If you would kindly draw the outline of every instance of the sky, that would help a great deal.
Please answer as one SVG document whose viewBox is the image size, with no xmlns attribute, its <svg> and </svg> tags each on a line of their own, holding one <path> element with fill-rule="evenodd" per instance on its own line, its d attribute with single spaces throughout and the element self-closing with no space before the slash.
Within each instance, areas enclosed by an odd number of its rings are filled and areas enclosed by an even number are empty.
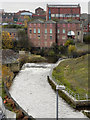
<svg viewBox="0 0 90 120">
<path fill-rule="evenodd" d="M 46 4 L 80 4 L 81 8 L 81 13 L 88 13 L 89 9 L 88 11 L 88 3 L 90 0 L 35 0 L 33 3 L 33 0 L 0 0 L 0 8 L 4 9 L 5 12 L 18 12 L 20 10 L 28 10 L 32 12 L 35 12 L 35 9 L 38 7 L 42 7 L 45 11 L 46 9 Z"/>
</svg>

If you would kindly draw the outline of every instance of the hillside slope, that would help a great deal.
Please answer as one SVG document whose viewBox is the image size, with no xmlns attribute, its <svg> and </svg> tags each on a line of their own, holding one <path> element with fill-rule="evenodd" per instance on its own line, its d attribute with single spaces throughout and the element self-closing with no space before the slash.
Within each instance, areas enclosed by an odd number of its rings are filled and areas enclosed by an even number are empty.
<svg viewBox="0 0 90 120">
<path fill-rule="evenodd" d="M 54 78 L 55 76 L 56 81 L 60 84 L 60 82 L 66 86 L 68 88 L 69 88 L 75 93 L 80 95 L 80 99 L 85 99 L 86 95 L 87 93 L 88 95 L 88 56 L 90 56 L 90 54 L 86 54 L 88 55 L 85 55 L 81 57 L 74 59 L 76 58 L 69 59 L 62 62 L 55 68 L 54 69 L 52 74 Z"/>
</svg>

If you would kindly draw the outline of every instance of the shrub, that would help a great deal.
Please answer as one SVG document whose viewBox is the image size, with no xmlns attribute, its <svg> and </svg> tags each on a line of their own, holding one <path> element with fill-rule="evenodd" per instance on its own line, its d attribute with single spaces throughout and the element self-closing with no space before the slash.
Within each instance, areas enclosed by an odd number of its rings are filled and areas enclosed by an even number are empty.
<svg viewBox="0 0 90 120">
<path fill-rule="evenodd" d="M 90 44 L 90 35 L 85 35 L 83 39 L 83 40 L 86 44 Z"/>
</svg>

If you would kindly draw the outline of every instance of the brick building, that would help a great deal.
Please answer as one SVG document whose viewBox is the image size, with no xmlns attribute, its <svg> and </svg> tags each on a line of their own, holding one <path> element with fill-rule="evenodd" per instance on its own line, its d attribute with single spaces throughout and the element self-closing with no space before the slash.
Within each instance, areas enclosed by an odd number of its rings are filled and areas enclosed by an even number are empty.
<svg viewBox="0 0 90 120">
<path fill-rule="evenodd" d="M 54 18 L 57 19 L 75 19 L 80 20 L 81 8 L 79 4 L 77 5 L 49 5 L 47 4 L 46 20 L 49 20 Z"/>
<path fill-rule="evenodd" d="M 2 22 L 13 22 L 13 18 L 15 14 L 16 13 L 3 13 L 2 16 Z"/>
<path fill-rule="evenodd" d="M 45 12 L 43 8 L 39 7 L 36 9 L 35 10 L 35 14 L 40 15 L 45 14 Z"/>
<path fill-rule="evenodd" d="M 79 41 L 83 42 L 82 25 L 80 21 L 76 20 L 68 21 L 70 22 L 63 20 L 59 20 L 61 21 L 56 22 L 52 20 L 44 21 L 46 22 L 39 20 L 35 20 L 31 22 L 28 25 L 28 35 L 29 39 L 33 46 L 34 47 L 41 47 L 39 48 L 46 47 L 51 47 L 53 43 L 57 43 L 59 45 L 63 44 L 64 46 L 64 42 L 65 43 L 67 39 L 71 38 L 75 41 Z"/>
<path fill-rule="evenodd" d="M 56 22 L 52 21 L 52 20 L 44 22 L 40 20 L 37 20 L 30 22 L 28 26 L 28 35 L 29 39 L 33 46 L 34 47 L 42 47 L 40 48 L 45 47 L 49 47 L 54 43 L 56 42 Z"/>
<path fill-rule="evenodd" d="M 46 20 L 46 13 L 43 8 L 39 7 L 36 9 L 35 10 L 35 14 L 32 15 L 32 18 L 37 19 L 42 19 Z"/>
</svg>

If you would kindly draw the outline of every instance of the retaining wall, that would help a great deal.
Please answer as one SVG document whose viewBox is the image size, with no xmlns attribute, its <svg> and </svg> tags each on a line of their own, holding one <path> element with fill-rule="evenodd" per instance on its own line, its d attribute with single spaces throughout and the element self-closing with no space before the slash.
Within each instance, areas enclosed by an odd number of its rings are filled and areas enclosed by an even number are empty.
<svg viewBox="0 0 90 120">
<path fill-rule="evenodd" d="M 62 97 L 69 103 L 74 107 L 77 108 L 84 109 L 88 108 L 86 109 L 90 108 L 90 100 L 86 99 L 88 100 L 78 100 L 65 90 L 59 90 L 59 93 L 61 97 Z M 63 60 L 59 60 L 55 65 L 54 67 L 53 66 L 50 72 L 49 76 L 47 76 L 49 84 L 50 84 L 55 91 L 56 91 L 56 87 L 57 85 L 56 81 L 52 78 L 52 75 L 53 69 L 58 66 L 60 62 L 65 61 Z"/>
<path fill-rule="evenodd" d="M 27 117 L 31 120 L 35 120 L 34 119 L 32 116 L 28 115 L 28 114 L 24 109 L 20 107 L 18 103 L 12 98 L 10 93 L 9 92 L 9 91 L 6 86 L 4 82 L 4 88 L 8 97 L 12 99 L 18 109 L 22 111 L 24 114 L 24 115 L 29 116 Z M 6 108 L 7 108 L 7 107 L 6 106 Z"/>
</svg>

